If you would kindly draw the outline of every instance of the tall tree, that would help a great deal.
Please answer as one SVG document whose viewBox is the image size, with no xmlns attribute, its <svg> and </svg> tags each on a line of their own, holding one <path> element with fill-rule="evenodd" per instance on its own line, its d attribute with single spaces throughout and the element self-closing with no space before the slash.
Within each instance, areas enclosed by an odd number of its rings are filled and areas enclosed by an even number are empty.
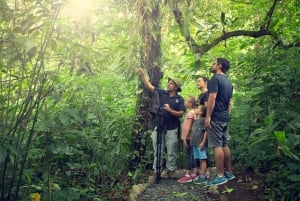
<svg viewBox="0 0 300 201">
<path fill-rule="evenodd" d="M 141 65 L 147 72 L 149 76 L 150 81 L 153 85 L 158 87 L 160 80 L 163 75 L 160 69 L 161 59 L 161 19 L 160 8 L 161 0 L 142 0 L 137 3 L 139 15 L 140 26 L 141 46 L 140 53 Z M 145 145 L 141 141 L 141 140 L 145 131 L 153 129 L 153 118 L 149 111 L 151 104 L 152 95 L 141 83 L 140 86 L 143 90 L 139 95 L 138 99 L 137 108 L 138 115 L 140 116 L 139 123 L 143 126 L 144 130 L 135 129 L 138 131 L 134 135 L 134 148 L 139 151 L 139 156 L 144 156 L 145 149 Z M 135 158 L 135 162 L 140 162 L 140 157 Z"/>
</svg>

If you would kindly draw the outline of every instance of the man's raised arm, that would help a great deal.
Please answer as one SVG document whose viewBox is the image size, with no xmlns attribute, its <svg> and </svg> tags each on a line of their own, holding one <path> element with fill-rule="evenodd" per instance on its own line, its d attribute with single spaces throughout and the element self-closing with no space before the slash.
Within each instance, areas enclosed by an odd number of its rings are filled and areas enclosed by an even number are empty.
<svg viewBox="0 0 300 201">
<path fill-rule="evenodd" d="M 147 77 L 143 69 L 139 67 L 137 68 L 136 69 L 137 73 L 139 74 L 146 88 L 152 92 L 154 92 L 154 87 L 150 82 Z"/>
</svg>

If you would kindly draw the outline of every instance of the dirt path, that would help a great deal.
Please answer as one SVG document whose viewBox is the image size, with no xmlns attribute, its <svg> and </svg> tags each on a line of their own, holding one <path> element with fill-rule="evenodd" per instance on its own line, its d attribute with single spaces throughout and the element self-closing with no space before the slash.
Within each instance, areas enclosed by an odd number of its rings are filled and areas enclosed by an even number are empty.
<svg viewBox="0 0 300 201">
<path fill-rule="evenodd" d="M 158 184 L 154 183 L 154 176 L 150 177 L 151 184 L 147 186 L 147 187 L 142 193 L 138 195 L 136 201 L 242 201 L 260 201 L 265 200 L 258 196 L 259 190 L 263 184 L 260 180 L 260 176 L 252 173 L 240 173 L 236 172 L 236 179 L 229 181 L 223 185 L 211 187 L 205 187 L 191 183 L 181 184 L 176 181 L 176 179 L 160 179 Z M 179 174 L 178 177 L 182 176 L 184 172 L 183 170 L 179 170 Z"/>
<path fill-rule="evenodd" d="M 155 183 L 149 186 L 143 193 L 138 196 L 137 201 L 190 201 L 188 200 L 195 201 L 212 201 L 213 199 L 208 196 L 204 193 L 204 189 L 200 186 L 192 183 L 182 184 L 178 183 L 175 179 L 161 179 L 159 183 L 160 184 L 155 184 Z"/>
</svg>

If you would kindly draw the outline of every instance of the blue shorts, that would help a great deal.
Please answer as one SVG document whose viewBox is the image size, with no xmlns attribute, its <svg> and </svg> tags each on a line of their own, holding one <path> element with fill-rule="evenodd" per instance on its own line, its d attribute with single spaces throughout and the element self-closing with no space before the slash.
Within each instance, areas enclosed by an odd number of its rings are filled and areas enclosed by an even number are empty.
<svg viewBox="0 0 300 201">
<path fill-rule="evenodd" d="M 198 159 L 202 160 L 207 159 L 207 149 L 199 149 L 201 148 L 197 146 L 193 146 L 193 153 L 194 159 Z"/>
</svg>

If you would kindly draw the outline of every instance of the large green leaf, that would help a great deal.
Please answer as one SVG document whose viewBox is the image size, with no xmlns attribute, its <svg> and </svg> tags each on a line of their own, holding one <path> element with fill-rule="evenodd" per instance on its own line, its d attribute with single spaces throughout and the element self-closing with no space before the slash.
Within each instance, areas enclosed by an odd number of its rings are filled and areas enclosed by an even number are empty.
<svg viewBox="0 0 300 201">
<path fill-rule="evenodd" d="M 286 139 L 286 136 L 285 131 L 274 131 L 274 134 L 276 138 L 280 144 L 284 143 Z"/>
</svg>

